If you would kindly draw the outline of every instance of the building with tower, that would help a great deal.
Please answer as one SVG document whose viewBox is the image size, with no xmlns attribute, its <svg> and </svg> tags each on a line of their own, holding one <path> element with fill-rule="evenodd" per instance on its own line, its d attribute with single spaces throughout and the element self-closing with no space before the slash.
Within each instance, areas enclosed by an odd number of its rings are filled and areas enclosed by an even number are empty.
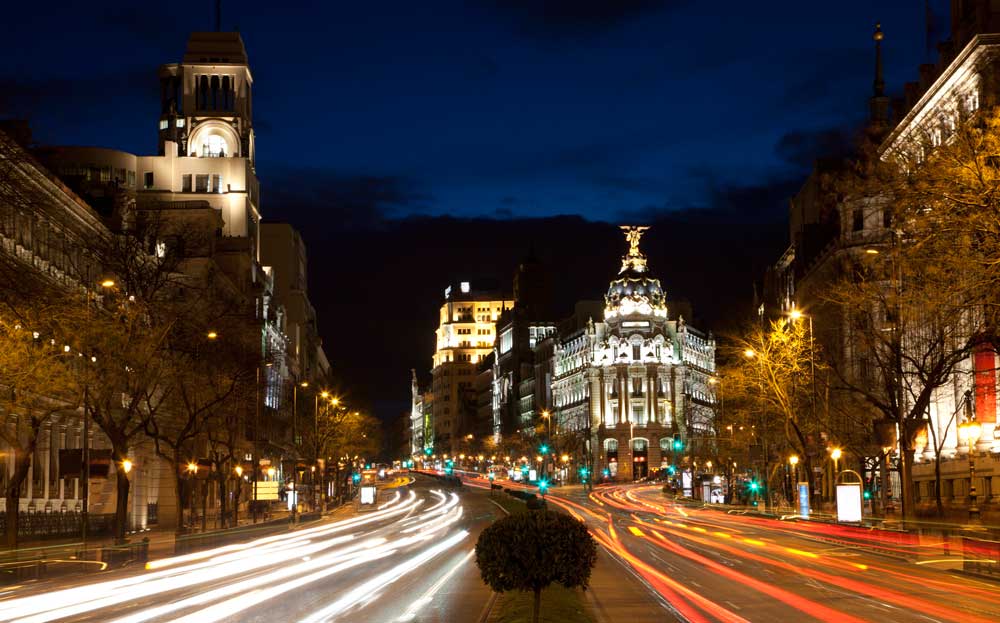
<svg viewBox="0 0 1000 623">
<path fill-rule="evenodd" d="M 113 233 L 140 237 L 148 242 L 150 255 L 162 256 L 169 251 L 182 258 L 179 269 L 188 281 L 199 283 L 230 306 L 234 317 L 240 317 L 252 342 L 259 345 L 261 418 L 247 417 L 246 422 L 260 422 L 244 433 L 257 438 L 260 455 L 277 460 L 291 439 L 287 422 L 291 378 L 328 373 L 325 355 L 316 348 L 315 319 L 307 298 L 296 299 L 291 291 L 304 285 L 304 246 L 291 233 L 286 293 L 296 312 L 290 348 L 285 308 L 276 297 L 273 267 L 262 262 L 260 188 L 256 173 L 252 97 L 253 80 L 244 43 L 238 32 L 195 32 L 190 35 L 182 61 L 160 66 L 160 108 L 157 120 L 157 154 L 141 155 L 99 147 L 48 147 L 35 150 L 36 155 L 70 187 L 92 204 Z M 133 524 L 144 527 L 147 505 L 159 504 L 159 525 L 167 525 L 177 517 L 173 486 L 168 484 L 166 466 L 149 483 L 134 488 Z M 151 452 L 138 464 L 152 467 L 159 462 Z"/>
<path fill-rule="evenodd" d="M 423 445 L 427 447 L 454 454 L 462 438 L 470 434 L 475 436 L 478 401 L 475 391 L 477 367 L 493 351 L 496 320 L 514 305 L 514 299 L 498 290 L 474 290 L 470 282 L 463 281 L 446 288 L 439 314 L 439 326 L 436 331 L 436 347 L 433 357 L 431 400 L 421 399 L 420 411 L 424 411 L 427 403 L 431 404 L 431 423 L 423 429 Z"/>
<path fill-rule="evenodd" d="M 588 318 L 586 325 L 571 333 L 559 336 L 554 348 L 552 394 L 555 423 L 554 436 L 579 437 L 581 451 L 595 470 L 626 479 L 640 478 L 678 458 L 671 455 L 674 436 L 679 434 L 685 445 L 713 443 L 714 393 L 708 380 L 715 374 L 715 339 L 687 325 L 682 317 L 670 318 L 664 290 L 659 280 L 652 275 L 639 245 L 647 227 L 622 227 L 629 245 L 617 277 L 611 281 L 604 300 L 603 319 Z"/>
</svg>

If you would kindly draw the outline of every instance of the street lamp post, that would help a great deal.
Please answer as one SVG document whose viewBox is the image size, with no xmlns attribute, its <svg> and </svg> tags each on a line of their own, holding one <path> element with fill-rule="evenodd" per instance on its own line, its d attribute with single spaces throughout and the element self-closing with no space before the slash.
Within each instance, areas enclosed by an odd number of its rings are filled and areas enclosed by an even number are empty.
<svg viewBox="0 0 1000 623">
<path fill-rule="evenodd" d="M 982 432 L 982 427 L 976 420 L 968 420 L 959 427 L 960 437 L 964 437 L 968 445 L 968 452 L 970 477 L 969 496 L 970 500 L 969 511 L 969 519 L 970 523 L 978 523 L 980 519 L 980 510 L 977 503 L 977 493 L 975 483 L 975 460 L 976 452 L 975 445 L 978 441 Z"/>
<path fill-rule="evenodd" d="M 292 475 L 292 492 L 293 502 L 291 508 L 291 524 L 296 522 L 299 498 L 298 467 L 299 452 L 298 451 L 299 446 L 297 426 L 297 394 L 300 387 L 304 389 L 309 387 L 308 381 L 303 381 L 293 385 L 293 402 L 292 425 L 293 458 Z"/>
<path fill-rule="evenodd" d="M 834 463 L 833 480 L 833 485 L 830 490 L 830 494 L 835 498 L 836 494 L 836 482 L 839 475 L 839 461 L 842 456 L 842 451 L 838 446 L 830 450 L 830 456 Z"/>
<path fill-rule="evenodd" d="M 189 488 L 189 523 L 192 528 L 194 527 L 195 519 L 195 506 L 194 497 L 195 499 L 193 478 L 198 469 L 198 464 L 191 460 L 187 465 Z"/>
</svg>

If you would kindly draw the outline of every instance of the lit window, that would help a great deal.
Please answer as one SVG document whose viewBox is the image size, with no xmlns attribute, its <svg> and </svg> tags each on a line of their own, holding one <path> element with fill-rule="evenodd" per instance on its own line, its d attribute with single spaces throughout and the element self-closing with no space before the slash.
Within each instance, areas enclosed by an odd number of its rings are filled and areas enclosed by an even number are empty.
<svg viewBox="0 0 1000 623">
<path fill-rule="evenodd" d="M 185 120 L 183 119 L 177 119 L 176 122 L 176 127 L 179 128 L 183 128 L 185 125 Z"/>
<path fill-rule="evenodd" d="M 161 119 L 159 123 L 159 128 L 160 130 L 164 130 L 168 128 L 168 124 L 169 124 L 168 120 L 164 119 Z"/>
<path fill-rule="evenodd" d="M 164 258 L 166 254 L 166 243 L 158 241 L 156 244 L 155 248 L 156 258 Z"/>
<path fill-rule="evenodd" d="M 224 157 L 226 144 L 224 139 L 219 135 L 213 134 L 208 136 L 207 142 L 203 144 L 202 153 L 202 157 Z"/>
</svg>

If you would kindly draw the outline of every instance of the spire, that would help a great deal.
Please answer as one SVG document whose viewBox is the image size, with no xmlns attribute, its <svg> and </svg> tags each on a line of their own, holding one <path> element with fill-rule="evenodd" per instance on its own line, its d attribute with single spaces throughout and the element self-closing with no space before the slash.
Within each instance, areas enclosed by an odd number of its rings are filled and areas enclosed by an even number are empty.
<svg viewBox="0 0 1000 623">
<path fill-rule="evenodd" d="M 873 36 L 875 43 L 875 76 L 873 84 L 873 97 L 880 97 L 884 95 L 884 87 L 883 70 L 881 50 L 881 43 L 885 34 L 881 31 L 880 24 L 877 22 Z"/>
<path fill-rule="evenodd" d="M 873 84 L 873 94 L 869 101 L 871 125 L 877 128 L 884 128 L 888 123 L 889 99 L 885 94 L 885 84 L 883 74 L 883 66 L 881 45 L 884 35 L 878 22 L 873 35 L 875 45 L 875 74 Z"/>
</svg>

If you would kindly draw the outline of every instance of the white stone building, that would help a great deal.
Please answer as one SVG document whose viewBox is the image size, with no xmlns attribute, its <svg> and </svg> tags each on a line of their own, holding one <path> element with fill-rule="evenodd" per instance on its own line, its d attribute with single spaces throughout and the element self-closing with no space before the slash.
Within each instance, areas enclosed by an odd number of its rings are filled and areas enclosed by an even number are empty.
<svg viewBox="0 0 1000 623">
<path fill-rule="evenodd" d="M 686 325 L 681 316 L 670 320 L 663 287 L 649 272 L 645 256 L 639 251 L 639 240 L 645 228 L 625 228 L 630 245 L 617 278 L 611 282 L 605 298 L 604 318 L 574 333 L 559 338 L 554 350 L 553 406 L 556 416 L 556 435 L 578 435 L 584 439 L 584 453 L 590 452 L 593 469 L 626 478 L 639 478 L 679 457 L 671 457 L 673 436 L 679 434 L 689 451 L 693 445 L 714 443 L 714 412 L 713 391 L 708 381 L 715 372 L 715 339 Z"/>
</svg>

